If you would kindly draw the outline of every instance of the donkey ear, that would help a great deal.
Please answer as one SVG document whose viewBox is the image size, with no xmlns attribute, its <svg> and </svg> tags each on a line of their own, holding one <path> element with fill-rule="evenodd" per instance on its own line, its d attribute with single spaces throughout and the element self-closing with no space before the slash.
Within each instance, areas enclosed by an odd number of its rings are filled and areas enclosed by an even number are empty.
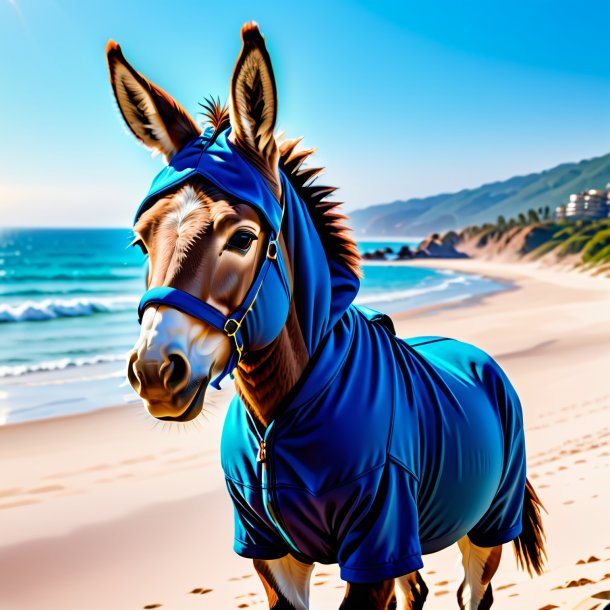
<svg viewBox="0 0 610 610">
<path fill-rule="evenodd" d="M 118 44 L 111 40 L 107 43 L 106 52 L 111 84 L 121 113 L 131 131 L 147 147 L 161 153 L 167 162 L 188 142 L 199 135 L 200 130 L 185 109 L 170 96 L 136 71 L 126 60 Z"/>
<path fill-rule="evenodd" d="M 274 135 L 277 112 L 277 92 L 271 62 L 262 36 L 255 21 L 244 25 L 241 31 L 243 45 L 233 73 L 229 108 L 232 132 L 231 138 L 235 145 L 241 148 L 271 182 L 271 186 L 279 193 L 279 175 L 278 168 L 279 154 Z"/>
</svg>

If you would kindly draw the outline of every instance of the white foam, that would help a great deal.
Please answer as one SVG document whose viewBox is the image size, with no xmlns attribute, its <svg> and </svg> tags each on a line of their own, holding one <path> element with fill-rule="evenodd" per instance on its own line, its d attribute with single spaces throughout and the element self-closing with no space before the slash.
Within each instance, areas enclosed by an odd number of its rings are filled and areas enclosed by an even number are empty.
<svg viewBox="0 0 610 610">
<path fill-rule="evenodd" d="M 123 297 L 114 297 L 92 298 L 80 297 L 68 299 L 51 298 L 38 301 L 29 300 L 16 305 L 6 304 L 0 304 L 0 323 L 5 323 L 31 321 L 41 321 L 67 317 L 89 316 L 99 313 L 108 313 L 128 310 L 137 306 L 139 299 L 133 295 Z"/>
<path fill-rule="evenodd" d="M 96 364 L 112 362 L 126 361 L 126 354 L 107 354 L 92 357 L 70 358 L 65 358 L 32 364 L 17 365 L 9 366 L 0 366 L 0 378 L 7 377 L 21 376 L 30 373 L 46 371 L 54 371 L 63 370 L 70 367 L 77 367 Z"/>
<path fill-rule="evenodd" d="M 452 277 L 437 284 L 424 287 L 375 293 L 371 293 L 359 296 L 355 300 L 356 304 L 367 305 L 376 303 L 391 302 L 403 300 L 431 293 L 446 291 L 453 285 L 459 284 L 466 285 L 470 283 L 470 278 L 466 276 L 460 276 L 456 277 Z"/>
</svg>

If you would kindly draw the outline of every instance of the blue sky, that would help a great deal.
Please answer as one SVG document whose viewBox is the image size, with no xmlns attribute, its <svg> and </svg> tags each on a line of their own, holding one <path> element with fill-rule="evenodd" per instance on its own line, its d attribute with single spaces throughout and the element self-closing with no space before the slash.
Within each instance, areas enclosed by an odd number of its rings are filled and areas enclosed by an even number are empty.
<svg viewBox="0 0 610 610">
<path fill-rule="evenodd" d="M 324 180 L 339 187 L 348 211 L 369 204 L 456 190 L 610 152 L 610 48 L 607 35 L 610 5 L 606 0 L 571 2 L 561 0 L 461 1 L 309 1 L 300 3 L 267 1 L 193 2 L 89 2 L 61 0 L 0 0 L 0 137 L 0 224 L 7 226 L 129 226 L 134 210 L 161 164 L 127 134 L 112 98 L 103 51 L 108 38 L 117 40 L 135 67 L 178 99 L 194 116 L 204 95 L 228 96 L 231 72 L 240 49 L 239 28 L 246 21 L 256 19 L 268 43 L 279 91 L 279 126 L 290 135 L 305 135 L 305 144 L 318 147 L 317 160 L 328 168 Z"/>
</svg>

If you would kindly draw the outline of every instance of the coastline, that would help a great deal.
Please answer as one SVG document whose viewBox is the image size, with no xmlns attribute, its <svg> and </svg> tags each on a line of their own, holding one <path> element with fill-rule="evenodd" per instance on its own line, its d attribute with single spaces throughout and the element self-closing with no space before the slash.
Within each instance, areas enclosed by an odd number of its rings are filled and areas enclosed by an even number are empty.
<svg viewBox="0 0 610 610">
<path fill-rule="evenodd" d="M 139 399 L 128 384 L 125 375 L 126 353 L 135 340 L 137 328 L 132 315 L 121 313 L 119 319 L 90 312 L 83 318 L 60 317 L 56 320 L 7 323 L 8 343 L 4 349 L 4 361 L 13 361 L 12 365 L 0 366 L 0 425 L 72 414 L 96 410 L 110 404 L 139 403 Z M 391 262 L 384 264 L 363 264 L 364 277 L 356 303 L 368 306 L 391 315 L 405 311 L 418 311 L 435 307 L 440 304 L 458 303 L 470 298 L 506 289 L 505 283 L 480 276 L 435 268 L 428 269 L 395 265 Z M 66 344 L 55 338 L 51 351 L 66 350 L 64 354 L 56 353 L 60 358 L 43 360 L 32 356 L 38 348 L 42 354 L 49 353 L 49 334 L 57 333 L 61 329 L 74 339 Z M 110 330 L 110 343 L 104 343 L 96 329 L 101 331 L 102 323 Z M 48 308 L 48 304 L 31 302 L 19 306 L 26 309 Z M 77 350 L 89 350 L 89 357 L 75 357 Z M 117 343 L 121 346 L 122 354 L 117 353 L 113 346 Z M 132 321 L 125 326 L 125 317 Z"/>
<path fill-rule="evenodd" d="M 249 563 L 232 552 L 232 511 L 220 468 L 218 452 L 224 409 L 233 392 L 228 388 L 214 395 L 210 414 L 188 426 L 156 424 L 134 405 L 0 427 L 0 606 L 5 610 L 140 608 L 157 604 L 174 610 L 250 607 L 263 599 L 263 590 Z M 508 546 L 494 583 L 495 609 L 556 607 L 571 608 L 593 592 L 610 590 L 610 536 L 604 526 L 610 493 L 607 483 L 610 463 L 610 388 L 607 383 L 610 361 L 610 280 L 577 273 L 543 268 L 527 263 L 494 263 L 470 259 L 448 260 L 434 259 L 391 264 L 420 265 L 478 274 L 512 285 L 510 289 L 462 301 L 393 314 L 399 336 L 448 335 L 477 345 L 492 354 L 507 372 L 523 401 L 530 477 L 549 512 L 545 517 L 550 559 L 547 573 L 533 580 L 517 570 Z M 423 576 L 431 590 L 425 607 L 439 610 L 452 603 L 458 584 L 455 548 L 424 557 Z M 343 591 L 334 566 L 317 566 L 313 579 L 311 608 L 337 609 Z M 557 589 L 584 578 L 590 583 Z"/>
</svg>

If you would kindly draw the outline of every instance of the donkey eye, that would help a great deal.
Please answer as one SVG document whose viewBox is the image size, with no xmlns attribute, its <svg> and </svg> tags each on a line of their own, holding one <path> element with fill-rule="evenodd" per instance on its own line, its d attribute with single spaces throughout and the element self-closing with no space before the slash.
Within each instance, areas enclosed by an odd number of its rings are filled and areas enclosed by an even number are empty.
<svg viewBox="0 0 610 610">
<path fill-rule="evenodd" d="M 229 240 L 226 246 L 231 249 L 236 250 L 244 254 L 248 252 L 252 244 L 258 237 L 249 231 L 244 230 L 240 230 L 235 233 Z"/>
</svg>

